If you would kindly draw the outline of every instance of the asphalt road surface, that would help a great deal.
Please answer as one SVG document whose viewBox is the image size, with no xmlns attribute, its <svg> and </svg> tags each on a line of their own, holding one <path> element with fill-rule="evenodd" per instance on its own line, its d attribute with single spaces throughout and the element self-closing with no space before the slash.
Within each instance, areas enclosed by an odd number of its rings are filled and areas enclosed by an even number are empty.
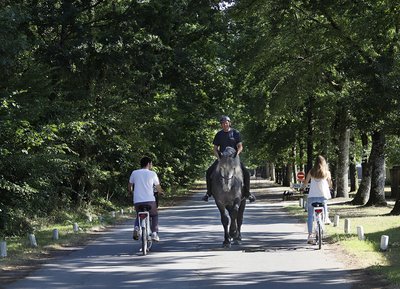
<svg viewBox="0 0 400 289">
<path fill-rule="evenodd" d="M 337 259 L 333 247 L 325 246 L 319 251 L 316 246 L 306 244 L 307 233 L 305 224 L 285 214 L 281 202 L 260 198 L 253 204 L 247 204 L 242 231 L 243 244 L 226 249 L 222 249 L 223 231 L 218 211 L 212 198 L 208 203 L 200 201 L 204 191 L 195 194 L 181 206 L 160 210 L 160 234 L 161 242 L 154 244 L 151 252 L 146 256 L 142 256 L 140 250 L 140 242 L 131 240 L 133 221 L 115 227 L 102 234 L 88 245 L 65 256 L 54 260 L 35 271 L 26 278 L 2 287 L 6 289 L 26 288 L 51 289 L 130 288 L 176 289 L 197 288 L 219 288 L 310 289 L 318 288 L 331 289 L 350 289 L 352 284 L 350 271 Z M 276 193 L 276 188 L 270 188 L 271 194 Z M 270 190 L 263 188 L 259 190 Z"/>
</svg>

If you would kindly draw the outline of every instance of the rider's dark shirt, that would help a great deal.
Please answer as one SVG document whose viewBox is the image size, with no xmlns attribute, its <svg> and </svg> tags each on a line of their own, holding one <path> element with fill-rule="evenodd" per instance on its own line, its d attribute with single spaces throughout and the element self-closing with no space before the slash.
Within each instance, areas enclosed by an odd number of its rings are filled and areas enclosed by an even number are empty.
<svg viewBox="0 0 400 289">
<path fill-rule="evenodd" d="M 225 130 L 220 130 L 215 136 L 213 142 L 214 145 L 219 146 L 219 151 L 222 152 L 226 149 L 225 148 L 229 146 L 237 150 L 237 144 L 241 142 L 242 142 L 241 137 L 239 131 L 236 130 L 232 128 L 227 132 L 223 131 Z"/>
</svg>

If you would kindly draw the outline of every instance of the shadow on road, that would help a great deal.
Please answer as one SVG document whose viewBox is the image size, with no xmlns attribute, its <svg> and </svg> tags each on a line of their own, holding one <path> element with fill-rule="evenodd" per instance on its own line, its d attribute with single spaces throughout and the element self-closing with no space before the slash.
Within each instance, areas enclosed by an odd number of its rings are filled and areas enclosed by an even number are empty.
<svg viewBox="0 0 400 289">
<path fill-rule="evenodd" d="M 154 244 L 150 255 L 142 256 L 139 251 L 141 242 L 130 239 L 132 235 L 133 220 L 104 233 L 88 246 L 50 264 L 45 265 L 26 279 L 5 287 L 6 289 L 17 288 L 63 289 L 70 288 L 78 289 L 82 288 L 143 288 L 147 287 L 160 289 L 215 288 L 234 287 L 239 288 L 312 289 L 316 288 L 333 289 L 351 288 L 345 277 L 351 276 L 352 282 L 358 281 L 357 276 L 361 276 L 360 270 L 346 270 L 336 263 L 332 264 L 326 261 L 327 257 L 325 250 L 316 251 L 314 247 L 305 244 L 305 225 L 286 215 L 281 205 L 260 202 L 248 205 L 245 211 L 244 222 L 242 229 L 242 244 L 226 249 L 222 249 L 223 233 L 219 213 L 213 201 L 206 203 L 199 201 L 202 193 L 198 193 L 184 205 L 160 211 L 160 236 L 162 241 Z"/>
</svg>

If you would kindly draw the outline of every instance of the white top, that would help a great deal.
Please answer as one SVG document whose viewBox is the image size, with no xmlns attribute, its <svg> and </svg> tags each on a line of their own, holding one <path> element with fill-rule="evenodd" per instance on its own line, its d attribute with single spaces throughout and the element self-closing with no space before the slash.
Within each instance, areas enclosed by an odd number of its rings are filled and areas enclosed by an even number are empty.
<svg viewBox="0 0 400 289">
<path fill-rule="evenodd" d="M 331 197 L 329 186 L 327 179 L 321 179 L 311 178 L 309 194 L 308 193 L 308 197 L 322 197 L 326 199 L 330 199 Z"/>
<path fill-rule="evenodd" d="M 157 175 L 155 172 L 148 169 L 139 169 L 133 171 L 129 179 L 130 183 L 134 184 L 133 201 L 135 203 L 155 201 L 153 185 L 160 185 L 159 180 Z"/>
</svg>

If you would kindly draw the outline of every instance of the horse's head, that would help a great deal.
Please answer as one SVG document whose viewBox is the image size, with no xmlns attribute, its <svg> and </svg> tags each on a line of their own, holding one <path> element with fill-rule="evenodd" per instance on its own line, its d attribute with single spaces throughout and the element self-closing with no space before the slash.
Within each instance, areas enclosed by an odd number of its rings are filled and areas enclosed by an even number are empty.
<svg viewBox="0 0 400 289">
<path fill-rule="evenodd" d="M 226 147 L 224 151 L 221 154 L 221 156 L 231 157 L 235 157 L 237 156 L 236 154 L 236 150 L 233 148 L 229 146 L 227 147 Z"/>
<path fill-rule="evenodd" d="M 222 182 L 224 191 L 229 191 L 231 187 L 233 179 L 237 174 L 241 173 L 240 168 L 240 161 L 239 157 L 236 153 L 235 149 L 231 147 L 227 147 L 221 155 L 219 162 L 219 169 L 220 177 L 222 178 Z"/>
</svg>

